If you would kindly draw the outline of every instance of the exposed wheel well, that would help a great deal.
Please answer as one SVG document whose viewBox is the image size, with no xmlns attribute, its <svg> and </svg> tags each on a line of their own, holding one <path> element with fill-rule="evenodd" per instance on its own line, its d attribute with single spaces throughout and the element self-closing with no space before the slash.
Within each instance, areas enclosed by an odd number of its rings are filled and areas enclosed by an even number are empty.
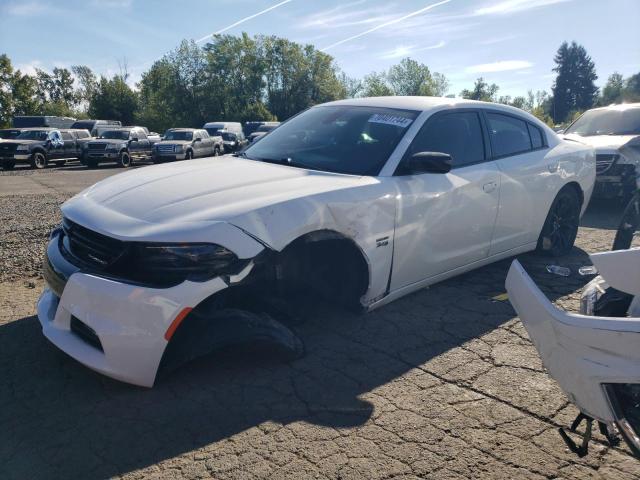
<svg viewBox="0 0 640 480">
<path fill-rule="evenodd" d="M 581 207 L 582 206 L 584 202 L 584 193 L 581 187 L 578 182 L 572 181 L 564 185 L 560 191 L 570 188 L 575 189 L 573 190 L 577 193 L 580 203 Z"/>
<path fill-rule="evenodd" d="M 277 256 L 277 280 L 287 292 L 317 295 L 327 300 L 355 309 L 361 309 L 360 299 L 366 292 L 369 286 L 369 266 L 364 254 L 354 241 L 339 233 L 331 230 L 321 230 L 308 233 L 291 242 Z"/>
</svg>

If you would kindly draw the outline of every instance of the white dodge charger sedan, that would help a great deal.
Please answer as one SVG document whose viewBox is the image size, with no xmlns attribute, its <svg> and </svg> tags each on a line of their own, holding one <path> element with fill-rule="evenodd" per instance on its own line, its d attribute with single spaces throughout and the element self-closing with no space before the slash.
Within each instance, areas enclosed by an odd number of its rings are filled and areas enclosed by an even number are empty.
<svg viewBox="0 0 640 480">
<path fill-rule="evenodd" d="M 581 215 L 593 191 L 596 160 L 592 148 L 563 140 L 533 116 L 512 107 L 457 99 L 420 97 L 383 97 L 337 101 L 313 107 L 295 116 L 241 154 L 149 167 L 110 177 L 75 196 L 62 206 L 63 224 L 51 234 L 44 267 L 47 286 L 38 303 L 38 314 L 45 336 L 66 353 L 91 368 L 113 378 L 143 386 L 152 386 L 159 371 L 178 354 L 188 359 L 205 352 L 229 332 L 219 325 L 258 324 L 238 312 L 266 312 L 276 299 L 294 302 L 306 297 L 326 299 L 368 311 L 428 285 L 506 257 L 535 249 L 559 256 L 572 249 Z"/>
</svg>

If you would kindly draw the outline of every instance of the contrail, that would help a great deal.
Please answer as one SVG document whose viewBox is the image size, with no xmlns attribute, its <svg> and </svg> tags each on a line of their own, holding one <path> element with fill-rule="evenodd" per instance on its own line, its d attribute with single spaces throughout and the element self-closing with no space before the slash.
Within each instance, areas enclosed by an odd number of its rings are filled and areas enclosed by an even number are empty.
<svg viewBox="0 0 640 480">
<path fill-rule="evenodd" d="M 330 45 L 319 50 L 324 51 L 332 48 L 363 36 L 385 27 L 402 21 L 425 12 L 439 6 L 450 2 L 452 0 L 444 0 L 437 3 L 428 6 L 399 18 L 391 20 L 382 24 L 376 26 L 370 29 L 355 35 L 339 41 Z"/>
<path fill-rule="evenodd" d="M 224 32 L 234 27 L 254 18 L 264 14 L 268 12 L 281 6 L 291 2 L 293 0 L 285 0 L 254 14 L 246 17 L 236 22 L 213 33 L 205 36 L 195 42 L 200 43 L 213 36 Z"/>
</svg>

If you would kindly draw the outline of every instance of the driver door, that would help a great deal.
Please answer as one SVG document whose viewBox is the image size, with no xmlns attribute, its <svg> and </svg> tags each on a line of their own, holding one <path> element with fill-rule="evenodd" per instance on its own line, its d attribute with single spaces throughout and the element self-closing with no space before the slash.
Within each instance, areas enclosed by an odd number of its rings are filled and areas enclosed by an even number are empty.
<svg viewBox="0 0 640 480">
<path fill-rule="evenodd" d="M 396 177 L 397 199 L 396 225 L 391 290 L 395 290 L 469 265 L 487 258 L 497 217 L 499 201 L 500 173 L 495 162 L 490 160 L 487 134 L 478 111 L 466 109 L 437 113 L 430 117 L 414 139 L 402 161 L 419 152 L 442 152 L 452 156 L 452 170 L 445 174 L 429 173 Z"/>
</svg>

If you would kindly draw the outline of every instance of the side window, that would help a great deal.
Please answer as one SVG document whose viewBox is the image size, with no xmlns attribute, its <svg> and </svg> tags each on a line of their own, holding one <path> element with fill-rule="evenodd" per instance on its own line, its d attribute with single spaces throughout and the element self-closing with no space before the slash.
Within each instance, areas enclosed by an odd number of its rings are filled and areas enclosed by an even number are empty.
<svg viewBox="0 0 640 480">
<path fill-rule="evenodd" d="M 61 132 L 62 138 L 65 141 L 69 141 L 73 140 L 73 136 L 68 132 Z"/>
<path fill-rule="evenodd" d="M 532 145 L 533 149 L 541 148 L 545 146 L 545 143 L 543 139 L 543 135 L 540 129 L 532 124 L 528 124 L 528 127 Z"/>
<path fill-rule="evenodd" d="M 532 149 L 527 122 L 511 116 L 494 113 L 487 113 L 487 117 L 489 124 L 489 132 L 491 137 L 494 156 L 507 156 L 526 152 Z"/>
<path fill-rule="evenodd" d="M 203 137 L 201 138 L 207 139 L 209 138 L 209 134 L 205 130 L 201 130 L 200 133 L 200 135 Z"/>
<path fill-rule="evenodd" d="M 143 140 L 147 139 L 147 136 L 144 130 L 140 129 L 136 131 L 134 136 L 137 136 L 139 140 Z"/>
<path fill-rule="evenodd" d="M 415 138 L 410 146 L 408 154 L 411 155 L 420 152 L 439 152 L 449 154 L 452 158 L 452 163 L 454 168 L 484 161 L 485 155 L 483 135 L 479 115 L 475 112 L 458 112 L 438 115 L 434 118 L 427 121 Z"/>
</svg>

